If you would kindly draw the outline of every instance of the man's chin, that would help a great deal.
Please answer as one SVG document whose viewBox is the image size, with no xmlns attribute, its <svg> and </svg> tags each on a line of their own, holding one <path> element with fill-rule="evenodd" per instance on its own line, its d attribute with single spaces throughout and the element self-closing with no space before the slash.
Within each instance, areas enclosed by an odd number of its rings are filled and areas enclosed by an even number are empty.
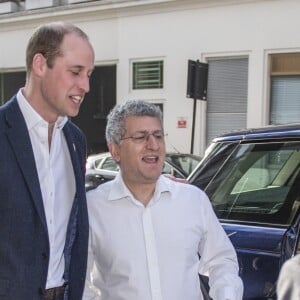
<svg viewBox="0 0 300 300">
<path fill-rule="evenodd" d="M 146 176 L 145 179 L 147 182 L 148 183 L 156 183 L 159 178 L 161 174 L 161 173 L 158 174 L 150 176 Z"/>
<path fill-rule="evenodd" d="M 72 117 L 70 118 L 76 117 L 79 113 L 79 109 L 75 110 L 73 110 L 68 113 L 68 117 Z"/>
</svg>

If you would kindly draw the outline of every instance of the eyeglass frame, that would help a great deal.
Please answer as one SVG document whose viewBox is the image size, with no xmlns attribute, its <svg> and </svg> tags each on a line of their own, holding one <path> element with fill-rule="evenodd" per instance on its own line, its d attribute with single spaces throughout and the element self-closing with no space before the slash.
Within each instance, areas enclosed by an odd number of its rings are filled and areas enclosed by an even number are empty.
<svg viewBox="0 0 300 300">
<path fill-rule="evenodd" d="M 148 142 L 151 135 L 154 137 L 157 142 L 161 143 L 164 141 L 164 137 L 168 135 L 162 130 L 156 130 L 151 133 L 147 131 L 138 131 L 134 133 L 130 136 L 121 138 L 120 141 L 125 140 L 131 139 L 134 143 L 138 144 L 142 144 Z M 138 135 L 140 136 L 135 136 Z"/>
</svg>

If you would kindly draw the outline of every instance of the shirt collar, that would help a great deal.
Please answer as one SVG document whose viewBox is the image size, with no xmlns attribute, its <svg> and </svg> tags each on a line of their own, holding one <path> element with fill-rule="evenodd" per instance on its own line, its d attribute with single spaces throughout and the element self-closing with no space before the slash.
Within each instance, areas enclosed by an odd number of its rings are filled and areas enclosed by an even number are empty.
<svg viewBox="0 0 300 300">
<path fill-rule="evenodd" d="M 120 171 L 115 178 L 112 183 L 113 185 L 108 196 L 108 200 L 110 201 L 121 200 L 125 198 L 129 198 L 135 200 L 134 196 L 132 194 L 125 184 L 124 182 Z M 166 193 L 171 193 L 171 188 L 169 182 L 170 179 L 166 178 L 165 176 L 161 175 L 158 179 L 156 185 L 155 191 L 153 196 L 149 204 L 154 203 L 160 200 L 161 196 L 161 194 Z"/>
<path fill-rule="evenodd" d="M 39 124 L 48 124 L 36 111 L 30 104 L 26 98 L 24 96 L 22 92 L 22 89 L 20 89 L 17 94 L 17 100 L 21 111 L 24 117 L 28 130 L 32 130 L 31 129 Z M 56 126 L 54 126 L 58 129 L 62 129 L 68 120 L 68 117 L 64 116 L 59 116 L 56 122 Z"/>
</svg>

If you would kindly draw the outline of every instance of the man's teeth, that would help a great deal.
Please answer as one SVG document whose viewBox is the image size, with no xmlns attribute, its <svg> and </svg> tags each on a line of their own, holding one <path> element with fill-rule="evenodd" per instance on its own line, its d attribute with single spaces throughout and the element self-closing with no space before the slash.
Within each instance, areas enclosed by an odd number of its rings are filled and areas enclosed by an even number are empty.
<svg viewBox="0 0 300 300">
<path fill-rule="evenodd" d="M 144 160 L 147 162 L 154 162 L 158 160 L 159 159 L 155 156 L 147 156 L 149 157 L 145 157 Z"/>
<path fill-rule="evenodd" d="M 82 99 L 82 97 L 80 96 L 71 96 L 72 100 L 77 103 L 80 103 Z"/>
</svg>

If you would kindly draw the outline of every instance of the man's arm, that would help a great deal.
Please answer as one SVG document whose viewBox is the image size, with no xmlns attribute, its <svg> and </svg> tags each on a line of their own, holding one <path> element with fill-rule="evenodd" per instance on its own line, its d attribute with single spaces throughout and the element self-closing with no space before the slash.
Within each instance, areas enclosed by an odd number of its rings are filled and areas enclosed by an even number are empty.
<svg viewBox="0 0 300 300">
<path fill-rule="evenodd" d="M 95 276 L 97 276 L 96 268 L 94 262 L 94 256 L 91 244 L 90 236 L 89 238 L 88 254 L 87 269 L 86 278 L 84 291 L 83 296 L 83 300 L 100 300 L 101 293 L 99 289 L 97 289 L 94 285 Z"/>
<path fill-rule="evenodd" d="M 203 192 L 203 200 L 204 212 L 203 216 L 206 230 L 203 239 L 202 239 L 199 247 L 200 263 L 199 273 L 209 275 L 210 297 L 215 300 L 241 300 L 243 295 L 243 284 L 241 279 L 238 274 L 239 270 L 239 267 L 235 250 L 225 231 L 222 227 L 214 212 L 211 203 L 207 197 Z"/>
</svg>

